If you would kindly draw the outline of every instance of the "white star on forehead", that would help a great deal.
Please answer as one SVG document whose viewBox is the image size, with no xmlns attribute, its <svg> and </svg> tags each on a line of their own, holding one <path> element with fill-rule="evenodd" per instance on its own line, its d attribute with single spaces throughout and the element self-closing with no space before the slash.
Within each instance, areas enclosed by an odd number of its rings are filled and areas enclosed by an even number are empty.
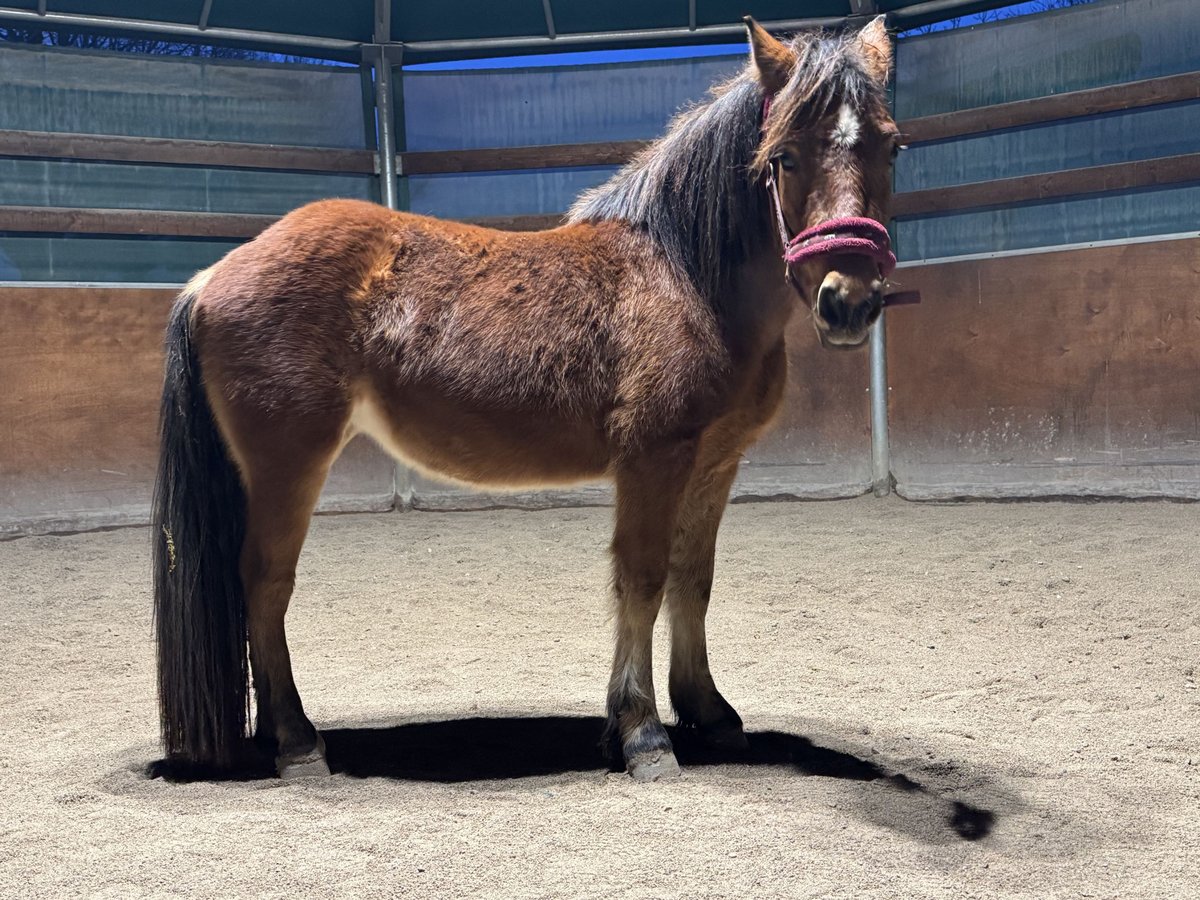
<svg viewBox="0 0 1200 900">
<path fill-rule="evenodd" d="M 832 132 L 833 143 L 844 148 L 851 148 L 860 141 L 861 125 L 857 112 L 848 104 L 843 104 L 840 109 L 837 122 Z"/>
</svg>

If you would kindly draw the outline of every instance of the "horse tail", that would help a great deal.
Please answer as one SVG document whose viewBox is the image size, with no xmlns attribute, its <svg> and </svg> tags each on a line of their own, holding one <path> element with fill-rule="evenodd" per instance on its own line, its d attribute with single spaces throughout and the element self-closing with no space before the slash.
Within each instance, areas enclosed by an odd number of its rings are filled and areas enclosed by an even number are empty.
<svg viewBox="0 0 1200 900">
<path fill-rule="evenodd" d="M 152 515 L 154 615 L 157 644 L 157 671 L 162 740 L 168 758 L 205 767 L 228 768 L 246 738 L 249 710 L 246 603 L 238 565 L 245 533 L 245 496 L 240 477 L 219 432 L 204 389 L 192 333 L 192 310 L 207 273 L 200 273 L 174 302 L 166 334 L 166 364 L 160 416 L 160 452 Z"/>
</svg>

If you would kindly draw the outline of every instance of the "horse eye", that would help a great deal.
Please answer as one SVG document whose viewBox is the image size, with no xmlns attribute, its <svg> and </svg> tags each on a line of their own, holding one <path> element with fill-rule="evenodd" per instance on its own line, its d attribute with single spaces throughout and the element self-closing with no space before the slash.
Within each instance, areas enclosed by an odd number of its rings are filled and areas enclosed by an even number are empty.
<svg viewBox="0 0 1200 900">
<path fill-rule="evenodd" d="M 898 156 L 900 152 L 904 147 L 899 144 L 893 144 L 891 152 L 891 159 L 894 161 Z"/>
<path fill-rule="evenodd" d="M 784 170 L 791 170 L 795 168 L 795 162 L 791 155 L 786 151 L 782 151 L 776 155 L 775 158 Z"/>
</svg>

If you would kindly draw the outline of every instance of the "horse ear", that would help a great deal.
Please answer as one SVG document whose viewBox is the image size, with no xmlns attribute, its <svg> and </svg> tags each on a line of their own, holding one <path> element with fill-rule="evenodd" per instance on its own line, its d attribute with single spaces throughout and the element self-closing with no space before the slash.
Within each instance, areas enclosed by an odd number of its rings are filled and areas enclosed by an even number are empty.
<svg viewBox="0 0 1200 900">
<path fill-rule="evenodd" d="M 771 35 L 749 15 L 743 19 L 748 31 L 751 58 L 757 73 L 760 83 L 769 95 L 777 93 L 787 84 L 796 61 L 796 55 L 791 49 Z"/>
<path fill-rule="evenodd" d="M 876 17 L 857 34 L 857 42 L 867 67 L 868 74 L 881 84 L 886 85 L 891 70 L 893 55 L 892 42 L 886 28 L 885 16 L 881 15 Z"/>
</svg>

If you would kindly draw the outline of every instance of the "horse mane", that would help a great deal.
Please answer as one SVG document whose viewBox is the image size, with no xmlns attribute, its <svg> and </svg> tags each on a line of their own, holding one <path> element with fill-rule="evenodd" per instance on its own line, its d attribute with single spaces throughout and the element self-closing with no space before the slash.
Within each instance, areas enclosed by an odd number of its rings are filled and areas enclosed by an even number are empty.
<svg viewBox="0 0 1200 900">
<path fill-rule="evenodd" d="M 622 220 L 647 233 L 662 249 L 669 262 L 688 278 L 706 300 L 717 301 L 734 267 L 746 260 L 768 226 L 765 195 L 756 185 L 773 147 L 808 119 L 824 113 L 835 103 L 848 102 L 858 107 L 871 95 L 881 99 L 882 91 L 867 74 L 853 37 L 818 31 L 797 35 L 790 44 L 798 59 L 788 83 L 773 99 L 765 133 L 763 129 L 764 93 L 752 64 L 730 80 L 713 88 L 709 100 L 678 113 L 665 135 L 644 149 L 606 183 L 585 193 L 574 203 L 568 215 L 568 223 Z"/>
</svg>

